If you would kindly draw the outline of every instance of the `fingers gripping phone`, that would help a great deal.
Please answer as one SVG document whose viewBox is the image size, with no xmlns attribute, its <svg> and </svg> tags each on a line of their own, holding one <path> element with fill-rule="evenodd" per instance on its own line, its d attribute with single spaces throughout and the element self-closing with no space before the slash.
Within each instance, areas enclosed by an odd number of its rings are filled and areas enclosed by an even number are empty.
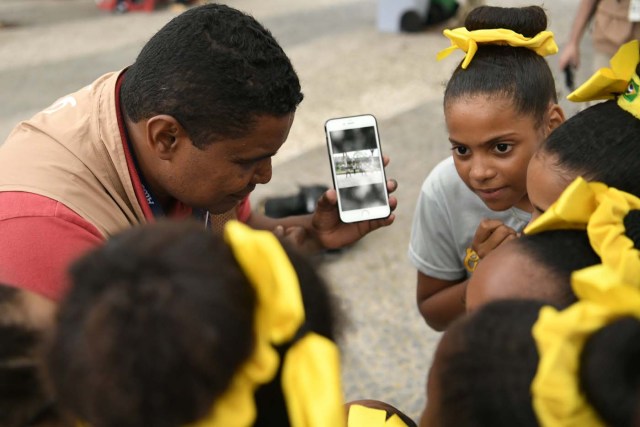
<svg viewBox="0 0 640 427">
<path fill-rule="evenodd" d="M 376 120 L 372 115 L 360 115 L 349 117 L 330 119 L 325 124 L 326 137 L 334 185 L 337 195 L 339 215 L 342 222 L 348 223 L 388 217 L 391 213 L 387 190 L 379 136 Z"/>
</svg>

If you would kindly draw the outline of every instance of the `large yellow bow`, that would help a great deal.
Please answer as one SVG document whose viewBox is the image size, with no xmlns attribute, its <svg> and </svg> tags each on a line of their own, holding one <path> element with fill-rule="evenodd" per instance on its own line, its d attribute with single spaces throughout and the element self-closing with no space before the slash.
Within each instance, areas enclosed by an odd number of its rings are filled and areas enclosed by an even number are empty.
<svg viewBox="0 0 640 427">
<path fill-rule="evenodd" d="M 633 240 L 626 234 L 625 219 L 630 212 L 640 210 L 640 198 L 596 182 L 589 183 L 581 178 L 577 178 L 565 190 L 557 201 L 550 206 L 548 210 L 525 228 L 525 234 L 533 234 L 547 230 L 570 229 L 586 229 L 592 247 L 601 259 L 602 265 L 588 270 L 602 277 L 613 274 L 616 282 L 620 282 L 640 288 L 640 250 L 635 248 Z"/>
<path fill-rule="evenodd" d="M 603 284 L 586 269 L 574 273 L 572 280 L 579 301 L 561 312 L 549 306 L 543 308 L 533 329 L 533 335 L 536 342 L 540 358 L 538 369 L 532 383 L 533 406 L 541 426 L 590 427 L 599 427 L 605 425 L 586 400 L 579 384 L 580 357 L 587 339 L 596 331 L 619 318 L 629 316 L 640 318 L 640 292 L 634 287 L 619 285 Z"/>
<path fill-rule="evenodd" d="M 617 52 L 610 60 L 610 68 L 601 68 L 588 80 L 567 97 L 571 101 L 578 102 L 596 100 L 612 99 L 617 98 L 619 106 L 632 114 L 637 118 L 640 118 L 640 104 L 635 102 L 637 98 L 640 80 L 635 71 L 640 59 L 639 46 L 638 40 L 633 40 L 621 46 Z"/>
<path fill-rule="evenodd" d="M 451 30 L 447 29 L 443 31 L 444 35 L 451 40 L 451 46 L 441 51 L 437 54 L 437 59 L 440 60 L 448 56 L 458 48 L 465 52 L 466 54 L 461 66 L 465 70 L 473 58 L 478 48 L 478 43 L 497 44 L 502 44 L 517 47 L 524 47 L 535 51 L 538 55 L 543 56 L 554 54 L 558 52 L 558 47 L 554 40 L 553 32 L 549 31 L 542 31 L 532 38 L 526 37 L 509 29 L 487 29 L 470 31 L 463 27 Z"/>
<path fill-rule="evenodd" d="M 253 353 L 236 374 L 226 392 L 217 400 L 208 416 L 190 427 L 247 427 L 253 425 L 256 417 L 254 393 L 258 386 L 272 380 L 276 374 L 281 361 L 274 347 L 291 341 L 304 322 L 305 316 L 297 275 L 284 250 L 274 235 L 266 231 L 256 231 L 236 221 L 231 221 L 225 226 L 224 237 L 231 248 L 237 261 L 256 291 L 255 334 L 255 347 Z M 341 389 L 338 348 L 332 341 L 313 332 L 308 332 L 292 344 L 284 357 L 282 372 L 282 385 L 291 427 L 308 427 L 345 426 L 346 422 Z"/>
</svg>

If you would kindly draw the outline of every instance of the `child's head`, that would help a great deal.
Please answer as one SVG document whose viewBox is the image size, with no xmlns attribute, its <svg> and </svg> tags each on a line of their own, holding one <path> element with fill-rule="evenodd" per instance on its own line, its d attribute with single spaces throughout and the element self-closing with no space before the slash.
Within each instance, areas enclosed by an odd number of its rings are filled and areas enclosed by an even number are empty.
<svg viewBox="0 0 640 427">
<path fill-rule="evenodd" d="M 532 406 L 532 383 L 538 369 L 539 352 L 531 331 L 538 319 L 543 302 L 529 300 L 504 300 L 488 304 L 478 311 L 457 320 L 445 333 L 436 351 L 427 386 L 428 401 L 420 425 L 425 427 L 484 426 L 490 427 L 509 426 L 536 426 L 541 425 Z M 619 426 L 632 426 L 638 420 L 640 373 L 637 362 L 640 352 L 640 319 L 629 317 L 623 317 L 605 326 L 589 336 L 579 356 L 579 368 L 576 380 L 587 401 L 606 425 Z"/>
<path fill-rule="evenodd" d="M 525 235 L 501 245 L 486 256 L 477 266 L 467 285 L 466 303 L 467 311 L 473 311 L 489 302 L 500 299 L 528 299 L 539 300 L 556 306 L 565 307 L 577 300 L 571 286 L 571 273 L 589 266 L 599 264 L 601 260 L 592 247 L 585 230 L 553 230 L 530 235 Z"/>
<path fill-rule="evenodd" d="M 527 179 L 527 186 L 534 209 L 534 218 L 544 212 L 576 177 L 581 176 L 588 181 L 597 181 L 636 196 L 640 196 L 640 171 L 636 161 L 640 156 L 640 146 L 637 142 L 640 138 L 640 99 L 638 95 L 640 64 L 639 42 L 634 40 L 621 46 L 610 62 L 610 68 L 602 68 L 568 97 L 573 101 L 610 100 L 592 106 L 580 112 L 554 131 L 542 145 L 530 163 Z"/>
<path fill-rule="evenodd" d="M 225 241 L 205 231 L 199 224 L 160 223 L 130 230 L 108 241 L 105 246 L 84 257 L 73 266 L 71 272 L 73 285 L 60 310 L 58 331 L 50 354 L 49 369 L 62 406 L 92 426 L 136 426 L 173 427 L 192 423 L 207 416 L 220 401 L 232 398 L 227 391 L 244 384 L 238 372 L 253 364 L 255 355 L 275 357 L 278 352 L 285 362 L 291 349 L 306 341 L 309 330 L 332 340 L 335 335 L 332 306 L 327 288 L 312 267 L 297 254 L 287 251 L 291 264 L 280 259 L 281 271 L 270 264 L 272 258 L 260 252 L 254 253 L 254 237 L 262 242 L 266 236 L 274 253 L 284 254 L 275 237 L 267 232 L 255 232 L 235 223 L 226 226 Z M 288 295 L 296 296 L 298 286 L 295 281 L 286 283 L 294 292 L 283 296 L 277 285 L 265 288 L 256 285 L 256 280 L 271 280 L 277 284 L 283 271 L 296 275 L 302 299 L 304 320 L 297 333 L 273 351 L 271 345 L 264 340 L 265 330 L 272 320 L 271 314 L 290 301 Z M 289 425 L 280 379 L 284 365 L 273 365 L 273 377 L 269 377 L 268 367 L 274 359 L 266 358 L 272 361 L 263 366 L 265 379 L 255 395 L 257 417 L 254 425 Z M 256 265 L 268 265 L 255 277 L 240 259 L 242 253 L 252 255 Z M 239 249 L 230 242 L 247 242 L 247 248 Z M 264 294 L 274 300 L 265 307 Z M 229 227 L 240 226 L 240 231 L 230 232 Z"/>
<path fill-rule="evenodd" d="M 45 386 L 42 376 L 42 344 L 52 328 L 55 304 L 38 295 L 12 287 L 0 285 L 0 425 L 10 427 L 62 425 L 54 404 L 52 395 Z"/>
<path fill-rule="evenodd" d="M 564 120 L 563 112 L 558 105 L 553 75 L 545 59 L 533 50 L 525 47 L 512 47 L 496 40 L 495 44 L 479 42 L 478 49 L 467 68 L 457 67 L 447 85 L 444 97 L 444 112 L 457 171 L 467 186 L 482 198 L 490 209 L 500 211 L 515 206 L 530 210 L 526 189 L 526 170 L 530 158 L 547 135 Z M 532 38 L 547 28 L 547 18 L 543 9 L 539 7 L 509 8 L 482 6 L 471 11 L 464 22 L 468 31 L 503 28 Z"/>
<path fill-rule="evenodd" d="M 531 402 L 530 387 L 538 365 L 538 353 L 530 331 L 544 303 L 527 300 L 505 300 L 488 304 L 472 314 L 459 318 L 445 332 L 436 350 L 427 381 L 427 404 L 420 423 L 421 427 L 496 426 L 538 426 Z"/>
<path fill-rule="evenodd" d="M 611 100 L 590 107 L 578 113 L 552 132 L 532 159 L 528 170 L 527 185 L 531 201 L 534 207 L 534 217 L 538 216 L 547 209 L 576 177 L 581 176 L 589 181 L 596 181 L 640 197 L 640 169 L 637 164 L 640 154 L 640 120 L 618 106 L 615 100 Z"/>
</svg>

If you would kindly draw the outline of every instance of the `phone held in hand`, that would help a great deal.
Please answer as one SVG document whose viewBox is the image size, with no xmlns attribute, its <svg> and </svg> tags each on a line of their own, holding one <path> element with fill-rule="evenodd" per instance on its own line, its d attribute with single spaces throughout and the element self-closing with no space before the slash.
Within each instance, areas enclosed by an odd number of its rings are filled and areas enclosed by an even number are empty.
<svg viewBox="0 0 640 427">
<path fill-rule="evenodd" d="M 391 213 L 388 196 L 378 129 L 374 116 L 370 115 L 355 116 L 331 119 L 325 123 L 325 130 L 334 186 L 337 192 L 339 215 L 342 222 L 348 223 L 388 217 Z"/>
</svg>

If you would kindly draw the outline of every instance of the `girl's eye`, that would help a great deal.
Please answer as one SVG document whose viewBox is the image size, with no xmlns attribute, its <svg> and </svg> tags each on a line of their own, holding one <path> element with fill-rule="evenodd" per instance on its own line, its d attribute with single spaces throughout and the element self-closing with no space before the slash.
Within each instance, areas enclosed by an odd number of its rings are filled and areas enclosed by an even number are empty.
<svg viewBox="0 0 640 427">
<path fill-rule="evenodd" d="M 452 146 L 452 150 L 456 155 L 460 156 L 464 156 L 469 154 L 469 150 L 467 147 L 461 146 L 454 146 L 453 148 Z"/>
<path fill-rule="evenodd" d="M 512 145 L 504 143 L 498 143 L 500 144 L 496 144 L 494 148 L 497 152 L 502 154 L 510 152 L 512 149 L 513 148 Z"/>
</svg>

